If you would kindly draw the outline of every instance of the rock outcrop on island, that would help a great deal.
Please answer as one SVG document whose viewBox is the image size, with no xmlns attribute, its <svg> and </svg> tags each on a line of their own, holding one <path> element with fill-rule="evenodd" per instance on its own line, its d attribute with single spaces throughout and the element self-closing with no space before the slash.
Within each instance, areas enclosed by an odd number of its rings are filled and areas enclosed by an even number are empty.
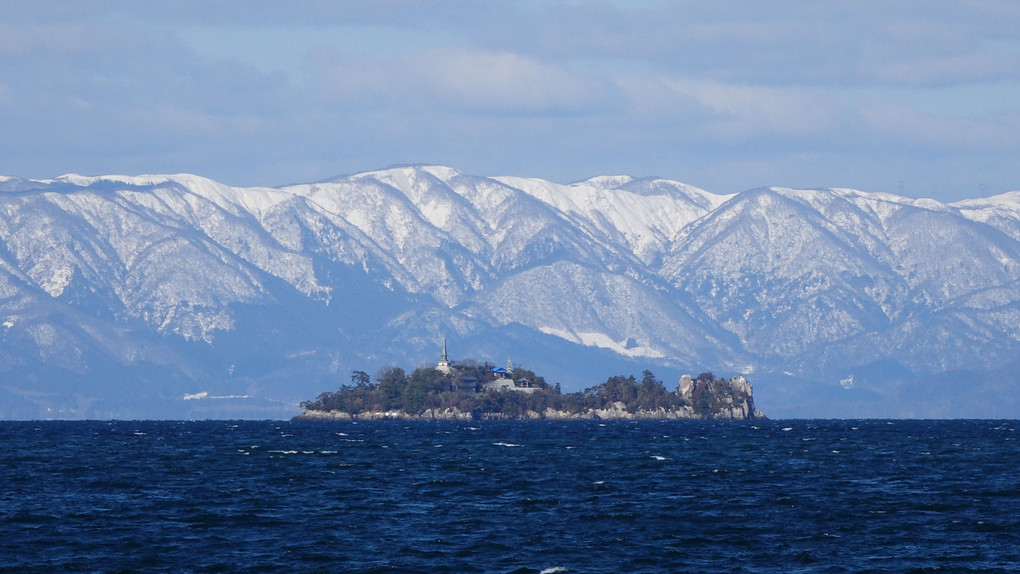
<svg viewBox="0 0 1020 574">
<path fill-rule="evenodd" d="M 689 375 L 684 375 L 679 381 L 677 394 L 695 410 L 706 418 L 731 419 L 765 418 L 763 414 L 755 408 L 752 387 L 745 377 L 739 375 L 726 381 L 703 378 L 694 379 Z"/>
</svg>

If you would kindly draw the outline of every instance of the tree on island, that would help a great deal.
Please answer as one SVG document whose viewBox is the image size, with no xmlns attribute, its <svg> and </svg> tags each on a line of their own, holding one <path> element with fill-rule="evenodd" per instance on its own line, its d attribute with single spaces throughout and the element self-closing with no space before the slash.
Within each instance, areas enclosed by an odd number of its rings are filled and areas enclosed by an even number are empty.
<svg viewBox="0 0 1020 574">
<path fill-rule="evenodd" d="M 382 409 L 387 411 L 402 408 L 403 402 L 403 394 L 407 379 L 404 370 L 399 367 L 392 366 L 384 369 L 377 375 L 378 385 L 377 390 L 379 402 Z"/>
</svg>

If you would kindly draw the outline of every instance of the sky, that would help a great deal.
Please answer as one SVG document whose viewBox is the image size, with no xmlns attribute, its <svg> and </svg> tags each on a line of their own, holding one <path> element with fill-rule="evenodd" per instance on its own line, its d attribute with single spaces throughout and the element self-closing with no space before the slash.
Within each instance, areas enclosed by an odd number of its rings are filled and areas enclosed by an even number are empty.
<svg viewBox="0 0 1020 574">
<path fill-rule="evenodd" d="M 0 8 L 0 175 L 45 179 L 67 173 L 99 174 L 194 173 L 236 186 L 275 185 L 313 181 L 400 164 L 443 164 L 475 176 L 515 175 L 568 183 L 606 174 L 665 177 L 721 194 L 765 186 L 841 187 L 950 201 L 1020 190 L 1020 3 L 1013 0 L 693 1 L 281 1 L 5 0 Z"/>
</svg>

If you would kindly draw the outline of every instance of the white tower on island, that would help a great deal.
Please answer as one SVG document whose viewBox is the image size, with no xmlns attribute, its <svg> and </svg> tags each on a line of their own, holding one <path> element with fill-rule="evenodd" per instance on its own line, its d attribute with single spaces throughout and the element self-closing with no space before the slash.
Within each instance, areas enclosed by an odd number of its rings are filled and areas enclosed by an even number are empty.
<svg viewBox="0 0 1020 574">
<path fill-rule="evenodd" d="M 450 374 L 452 371 L 452 365 L 448 359 L 447 350 L 446 338 L 444 336 L 442 346 L 442 353 L 441 358 L 437 365 L 436 370 L 437 370 L 445 374 Z"/>
</svg>

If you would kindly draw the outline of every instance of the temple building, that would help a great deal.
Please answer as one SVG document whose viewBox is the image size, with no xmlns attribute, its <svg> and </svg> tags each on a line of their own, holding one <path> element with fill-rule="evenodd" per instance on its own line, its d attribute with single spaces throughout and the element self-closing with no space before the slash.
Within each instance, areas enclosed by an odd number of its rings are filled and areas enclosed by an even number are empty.
<svg viewBox="0 0 1020 574">
<path fill-rule="evenodd" d="M 509 390 L 528 393 L 538 390 L 529 379 L 514 380 L 514 369 L 512 363 L 508 358 L 506 367 L 493 368 L 490 373 L 491 378 L 487 381 L 480 381 L 474 378 L 462 378 L 459 371 L 448 358 L 446 338 L 444 336 L 442 344 L 442 353 L 435 369 L 446 375 L 453 375 L 451 385 L 454 390 L 459 388 L 472 389 L 477 393 L 493 390 Z"/>
</svg>

